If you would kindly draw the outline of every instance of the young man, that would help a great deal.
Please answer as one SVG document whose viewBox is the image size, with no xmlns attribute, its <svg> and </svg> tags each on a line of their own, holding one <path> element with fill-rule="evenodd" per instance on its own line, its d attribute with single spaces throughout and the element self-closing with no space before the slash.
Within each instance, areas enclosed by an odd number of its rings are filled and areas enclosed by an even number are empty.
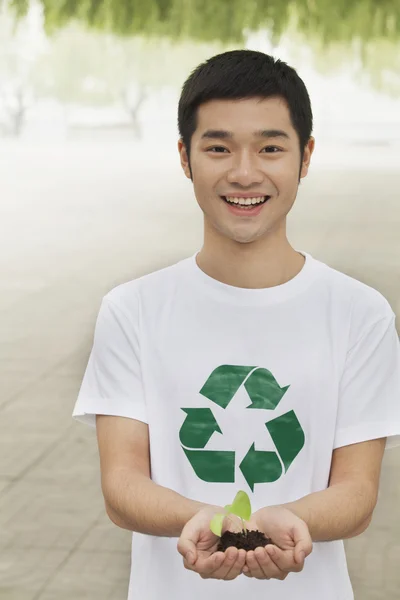
<svg viewBox="0 0 400 600">
<path fill-rule="evenodd" d="M 108 515 L 116 525 L 133 531 L 129 599 L 240 600 L 246 595 L 277 600 L 349 600 L 353 598 L 342 540 L 363 533 L 370 523 L 377 498 L 382 457 L 385 447 L 397 444 L 400 431 L 400 352 L 393 311 L 380 293 L 291 247 L 286 235 L 286 218 L 295 200 L 300 179 L 307 175 L 313 149 L 312 114 L 307 89 L 293 68 L 262 53 L 242 49 L 215 56 L 199 66 L 185 82 L 179 104 L 179 155 L 185 175 L 192 180 L 196 198 L 204 214 L 204 244 L 197 254 L 169 267 L 113 288 L 104 298 L 98 316 L 93 347 L 73 416 L 97 427 L 103 492 Z M 247 527 L 263 531 L 276 545 L 247 552 L 233 548 L 216 553 L 218 539 L 209 529 L 211 517 L 232 501 L 239 488 L 248 491 L 254 510 Z"/>
</svg>

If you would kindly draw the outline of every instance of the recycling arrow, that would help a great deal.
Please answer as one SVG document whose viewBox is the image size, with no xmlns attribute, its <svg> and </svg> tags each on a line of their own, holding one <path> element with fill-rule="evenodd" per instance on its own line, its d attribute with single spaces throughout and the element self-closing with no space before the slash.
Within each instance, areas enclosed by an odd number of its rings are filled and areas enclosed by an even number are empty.
<svg viewBox="0 0 400 600">
<path fill-rule="evenodd" d="M 249 367 L 230 365 L 222 365 L 213 371 L 200 391 L 201 394 L 221 407 L 225 409 L 228 405 L 249 374 L 256 367 Z"/>
<path fill-rule="evenodd" d="M 183 449 L 197 476 L 201 479 L 208 482 L 234 483 L 235 479 L 235 451 L 221 451 L 191 450 L 183 447 Z"/>
<path fill-rule="evenodd" d="M 245 387 L 251 400 L 251 404 L 247 408 L 256 409 L 275 409 L 290 386 L 286 386 L 281 388 L 271 372 L 264 368 L 260 368 L 253 371 L 244 384 Z"/>
<path fill-rule="evenodd" d="M 210 408 L 183 408 L 182 410 L 188 414 L 180 430 L 179 434 L 181 443 L 185 446 L 193 448 L 204 448 L 214 432 L 222 433 L 220 428 Z"/>
<path fill-rule="evenodd" d="M 305 442 L 305 437 L 304 432 L 293 410 L 292 410 L 266 423 L 265 424 L 273 440 L 280 457 L 284 465 L 286 472 L 303 447 Z"/>
<path fill-rule="evenodd" d="M 281 388 L 276 380 L 270 371 L 264 368 L 236 366 L 232 365 L 222 365 L 213 371 L 200 391 L 201 394 L 225 409 L 243 384 L 251 400 L 251 404 L 247 408 L 267 409 L 271 410 L 275 409 L 290 386 Z"/>
<path fill-rule="evenodd" d="M 252 491 L 254 491 L 254 483 L 262 483 L 273 482 L 279 479 L 283 472 L 281 463 L 275 451 L 256 451 L 254 442 L 239 466 L 239 467 Z"/>
<path fill-rule="evenodd" d="M 293 410 L 265 423 L 268 430 L 276 447 L 278 454 L 273 451 L 256 451 L 254 442 L 239 466 L 251 490 L 254 491 L 254 483 L 264 483 L 276 481 L 283 474 L 282 463 L 286 472 L 303 447 L 305 442 L 305 436 L 300 424 Z"/>
</svg>

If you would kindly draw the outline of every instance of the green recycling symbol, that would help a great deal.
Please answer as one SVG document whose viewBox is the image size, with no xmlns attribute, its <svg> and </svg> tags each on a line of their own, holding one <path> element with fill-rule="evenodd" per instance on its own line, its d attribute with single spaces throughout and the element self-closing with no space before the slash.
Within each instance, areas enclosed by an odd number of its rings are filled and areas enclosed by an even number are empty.
<svg viewBox="0 0 400 600">
<path fill-rule="evenodd" d="M 186 417 L 180 429 L 179 436 L 183 450 L 197 476 L 206 482 L 234 483 L 236 451 L 209 450 L 205 448 L 214 432 L 222 433 L 210 407 L 203 408 L 182 408 Z M 265 483 L 277 481 L 289 468 L 305 444 L 304 432 L 293 410 L 264 423 L 274 443 L 276 451 L 256 450 L 254 442 L 240 463 L 239 467 L 252 492 L 256 483 Z M 289 388 L 280 386 L 270 371 L 264 368 L 251 366 L 221 365 L 213 371 L 200 391 L 201 395 L 225 410 L 239 389 L 244 386 L 251 402 L 246 408 L 253 409 L 275 410 L 281 400 Z"/>
</svg>

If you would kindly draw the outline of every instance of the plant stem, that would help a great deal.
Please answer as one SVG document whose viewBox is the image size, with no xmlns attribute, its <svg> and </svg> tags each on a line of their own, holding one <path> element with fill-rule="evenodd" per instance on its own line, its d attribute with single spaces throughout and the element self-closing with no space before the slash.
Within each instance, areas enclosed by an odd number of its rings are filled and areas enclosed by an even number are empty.
<svg viewBox="0 0 400 600">
<path fill-rule="evenodd" d="M 244 521 L 241 517 L 242 527 L 242 531 L 246 536 L 247 532 L 247 529 L 245 525 Z"/>
</svg>

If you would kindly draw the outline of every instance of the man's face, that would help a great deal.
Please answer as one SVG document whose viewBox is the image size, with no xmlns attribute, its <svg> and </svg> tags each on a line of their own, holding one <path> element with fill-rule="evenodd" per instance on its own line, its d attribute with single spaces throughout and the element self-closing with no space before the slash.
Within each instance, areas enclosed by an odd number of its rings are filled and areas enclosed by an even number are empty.
<svg viewBox="0 0 400 600">
<path fill-rule="evenodd" d="M 197 127 L 192 137 L 190 159 L 195 196 L 205 216 L 205 226 L 241 244 L 257 240 L 270 233 L 284 227 L 287 214 L 293 205 L 298 189 L 299 177 L 305 177 L 315 142 L 311 137 L 305 150 L 302 165 L 298 136 L 291 123 L 289 111 L 283 98 L 253 98 L 241 100 L 214 100 L 201 105 L 198 110 Z M 178 145 L 182 166 L 187 177 L 191 179 L 186 149 L 180 139 Z M 240 208 L 245 201 L 247 208 Z"/>
</svg>

